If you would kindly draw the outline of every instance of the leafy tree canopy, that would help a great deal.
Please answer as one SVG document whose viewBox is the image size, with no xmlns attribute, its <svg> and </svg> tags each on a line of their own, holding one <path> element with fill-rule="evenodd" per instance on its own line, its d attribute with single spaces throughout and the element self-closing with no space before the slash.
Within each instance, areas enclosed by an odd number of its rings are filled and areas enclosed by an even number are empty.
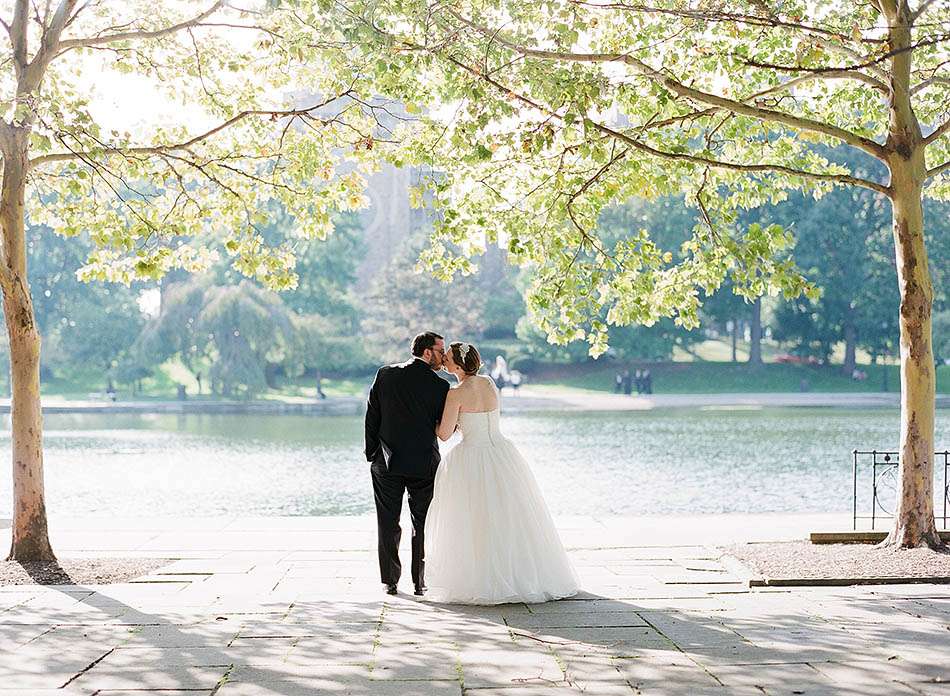
<svg viewBox="0 0 950 696">
<path fill-rule="evenodd" d="M 742 1 L 725 6 L 669 0 L 651 4 L 561 0 L 526 3 L 474 0 L 434 5 L 423 0 L 366 0 L 349 4 L 349 39 L 374 48 L 368 57 L 379 88 L 418 109 L 429 107 L 417 140 L 404 156 L 440 170 L 428 183 L 441 218 L 434 241 L 423 255 L 430 268 L 445 276 L 468 269 L 488 244 L 503 243 L 515 261 L 536 269 L 528 300 L 543 330 L 558 343 L 584 337 L 595 355 L 605 350 L 608 326 L 654 322 L 665 315 L 688 327 L 696 325 L 702 297 L 729 279 L 736 291 L 749 297 L 765 294 L 818 294 L 787 256 L 793 236 L 779 225 L 740 225 L 740 211 L 785 200 L 792 190 L 819 197 L 838 185 L 854 185 L 883 194 L 888 182 L 828 158 L 816 147 L 842 144 L 881 159 L 892 157 L 892 145 L 885 146 L 894 101 L 890 78 L 902 79 L 900 55 L 911 49 L 893 47 L 880 4 L 838 0 L 823 3 Z M 929 193 L 940 197 L 950 193 L 947 108 L 950 80 L 945 77 L 945 27 L 950 11 L 944 3 L 921 2 L 913 37 L 914 68 L 911 85 L 916 115 L 932 132 L 926 137 Z M 596 231 L 603 208 L 634 196 L 652 198 L 683 193 L 697 215 L 687 239 L 676 248 L 663 247 L 649 229 L 633 229 L 622 239 L 607 241 Z"/>
<path fill-rule="evenodd" d="M 18 6 L 11 22 L 25 24 L 32 54 L 12 55 L 17 43 L 10 44 L 0 80 L 11 124 L 29 129 L 29 219 L 68 238 L 87 233 L 93 247 L 81 271 L 81 278 L 123 282 L 156 278 L 174 269 L 205 271 L 220 255 L 230 259 L 237 270 L 277 290 L 296 286 L 293 247 L 301 240 L 325 239 L 333 230 L 333 214 L 365 205 L 363 173 L 374 166 L 376 140 L 386 140 L 376 105 L 361 100 L 328 32 L 316 43 L 300 20 L 322 21 L 315 7 L 253 1 L 236 6 L 222 0 L 201 3 L 134 0 L 119 3 L 66 1 L 36 5 L 36 18 Z M 292 221 L 277 238 L 266 231 L 276 204 Z M 358 163 L 340 168 L 344 159 Z"/>
</svg>

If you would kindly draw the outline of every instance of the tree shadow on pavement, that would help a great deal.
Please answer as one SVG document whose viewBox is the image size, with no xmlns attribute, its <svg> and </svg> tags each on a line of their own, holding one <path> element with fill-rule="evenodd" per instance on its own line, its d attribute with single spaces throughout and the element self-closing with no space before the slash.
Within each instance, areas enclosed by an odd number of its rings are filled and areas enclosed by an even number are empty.
<svg viewBox="0 0 950 696">
<path fill-rule="evenodd" d="M 363 578 L 332 578 L 332 567 L 281 562 L 244 573 L 210 572 L 189 579 L 180 574 L 152 575 L 137 583 L 6 587 L 0 593 L 0 689 L 58 689 L 61 694 L 108 694 L 110 690 L 180 690 L 207 696 L 386 695 L 410 696 L 590 693 L 599 696 L 617 694 L 828 695 L 919 694 L 950 676 L 950 648 L 945 647 L 950 615 L 950 595 L 944 587 L 830 588 L 755 591 L 678 590 L 667 594 L 638 590 L 638 598 L 589 593 L 546 604 L 485 606 L 442 605 L 405 595 L 389 597 L 367 588 Z"/>
</svg>

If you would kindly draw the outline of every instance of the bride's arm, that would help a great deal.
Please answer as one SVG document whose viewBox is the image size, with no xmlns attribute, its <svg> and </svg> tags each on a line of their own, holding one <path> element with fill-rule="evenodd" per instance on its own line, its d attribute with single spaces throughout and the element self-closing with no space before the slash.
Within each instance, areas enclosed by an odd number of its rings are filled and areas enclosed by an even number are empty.
<svg viewBox="0 0 950 696">
<path fill-rule="evenodd" d="M 458 395 L 455 391 L 450 389 L 447 395 L 443 412 L 440 422 L 437 428 L 437 435 L 442 441 L 446 441 L 451 438 L 457 426 L 460 406 Z"/>
</svg>

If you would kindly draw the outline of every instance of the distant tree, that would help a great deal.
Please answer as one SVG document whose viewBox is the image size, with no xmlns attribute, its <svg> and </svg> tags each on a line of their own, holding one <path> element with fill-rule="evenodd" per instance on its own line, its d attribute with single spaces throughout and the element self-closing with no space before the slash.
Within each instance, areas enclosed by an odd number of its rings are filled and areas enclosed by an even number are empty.
<svg viewBox="0 0 950 696">
<path fill-rule="evenodd" d="M 499 339 L 514 338 L 517 334 L 518 322 L 525 313 L 524 289 L 527 283 L 526 274 L 516 267 L 509 264 L 507 254 L 501 249 L 495 248 L 487 251 L 479 265 L 479 271 L 474 279 L 475 284 L 485 300 L 484 317 L 485 324 L 481 333 L 485 339 Z"/>
<path fill-rule="evenodd" d="M 611 346 L 618 358 L 629 360 L 660 361 L 672 359 L 674 348 L 678 347 L 688 350 L 695 343 L 703 339 L 701 332 L 689 330 L 670 319 L 664 318 L 650 326 L 632 326 L 618 327 L 611 339 Z"/>
<path fill-rule="evenodd" d="M 109 294 L 101 293 L 111 301 L 100 303 L 92 302 L 89 297 L 84 301 L 74 303 L 67 316 L 63 318 L 57 337 L 71 366 L 81 366 L 101 370 L 104 381 L 115 376 L 114 370 L 125 357 L 135 342 L 145 322 L 134 293 L 120 286 L 112 291 L 121 297 L 111 298 Z"/>
<path fill-rule="evenodd" d="M 360 312 L 354 290 L 357 269 L 367 250 L 359 218 L 354 212 L 335 217 L 333 232 L 324 240 L 303 240 L 295 251 L 296 262 L 295 269 L 298 279 L 297 286 L 279 293 L 288 309 L 300 315 L 318 315 L 331 322 L 335 334 L 352 334 L 358 329 Z M 283 215 L 273 223 L 278 226 L 288 221 L 287 216 Z"/>
<path fill-rule="evenodd" d="M 735 293 L 731 282 L 724 282 L 713 294 L 705 298 L 703 302 L 702 313 L 703 318 L 711 320 L 724 334 L 730 326 L 729 334 L 731 349 L 731 362 L 738 362 L 737 350 L 744 323 L 752 305 L 743 297 Z"/>
<path fill-rule="evenodd" d="M 598 221 L 598 230 L 605 244 L 613 246 L 642 231 L 648 231 L 650 238 L 659 248 L 671 250 L 671 258 L 683 262 L 684 243 L 690 239 L 693 229 L 699 221 L 699 212 L 688 206 L 681 196 L 665 196 L 654 200 L 635 197 L 620 205 L 610 206 L 602 212 Z M 759 305 L 736 293 L 734 284 L 728 279 L 714 290 L 703 293 L 702 316 L 716 324 L 723 332 L 730 321 L 732 325 L 731 338 L 734 362 L 736 360 L 736 345 L 742 322 L 747 320 L 751 325 Z M 702 335 L 660 320 L 664 327 L 657 331 L 639 331 L 634 327 L 616 327 L 612 332 L 611 346 L 618 348 L 617 339 L 625 346 L 620 353 L 628 354 L 631 339 L 645 341 L 645 346 L 654 344 L 657 350 L 645 347 L 638 357 L 666 355 L 671 354 L 673 345 L 687 346 L 702 339 Z M 758 221 L 761 209 L 755 209 L 739 217 L 747 225 Z M 756 345 L 754 351 L 758 359 L 749 358 L 753 362 L 761 361 L 760 350 Z"/>
<path fill-rule="evenodd" d="M 234 285 L 216 285 L 207 276 L 176 285 L 168 291 L 162 313 L 144 329 L 141 342 L 143 350 L 154 362 L 177 356 L 194 371 L 204 365 L 210 380 L 212 392 L 226 396 L 239 395 L 250 397 L 267 387 L 266 367 L 268 363 L 279 363 L 287 358 L 295 341 L 292 315 L 276 294 L 246 280 Z"/>
<path fill-rule="evenodd" d="M 293 342 L 293 326 L 291 315 L 275 293 L 263 289 L 250 281 L 243 281 L 235 286 L 212 286 L 206 295 L 204 304 L 198 316 L 197 329 L 208 334 L 211 351 L 211 365 L 209 372 L 212 388 L 229 397 L 239 391 L 249 398 L 267 387 L 266 367 L 268 363 L 279 363 L 286 359 Z"/>
<path fill-rule="evenodd" d="M 145 324 L 133 350 L 140 358 L 141 363 L 147 365 L 159 365 L 174 355 L 193 373 L 207 369 L 212 352 L 210 337 L 200 327 L 200 314 L 207 300 L 207 294 L 213 282 L 211 276 L 190 278 L 172 284 L 166 277 L 162 290 L 163 297 L 160 314 Z M 135 370 L 131 369 L 129 374 L 134 374 Z"/>
<path fill-rule="evenodd" d="M 32 225 L 26 229 L 30 284 L 34 292 L 34 307 L 37 324 L 46 344 L 42 365 L 47 369 L 98 369 L 102 374 L 103 382 L 136 340 L 145 320 L 136 304 L 143 284 L 137 283 L 132 287 L 95 281 L 83 283 L 76 275 L 94 246 L 83 238 L 66 239 L 44 225 Z"/>
<path fill-rule="evenodd" d="M 796 194 L 772 210 L 772 216 L 796 232 L 795 259 L 805 273 L 822 291 L 820 299 L 797 298 L 780 305 L 776 312 L 773 336 L 781 340 L 799 340 L 799 352 L 828 359 L 833 348 L 839 341 L 845 343 L 844 373 L 850 375 L 855 368 L 860 327 L 869 325 L 877 317 L 896 316 L 898 296 L 893 270 L 893 242 L 890 229 L 890 211 L 884 196 L 870 190 L 857 188 L 840 188 L 830 192 L 818 201 Z M 826 152 L 829 158 L 838 158 L 860 176 L 883 177 L 884 166 L 870 157 L 839 150 Z M 884 275 L 890 282 L 885 289 L 872 281 Z M 880 243 L 881 239 L 890 240 L 889 247 Z M 881 248 L 891 256 L 881 255 Z"/>
<path fill-rule="evenodd" d="M 622 361 L 662 361 L 672 359 L 674 348 L 678 347 L 688 350 L 695 343 L 703 338 L 699 332 L 688 330 L 669 319 L 663 319 L 649 326 L 632 326 L 618 327 L 612 334 L 609 356 Z M 543 361 L 578 364 L 589 362 L 591 358 L 583 343 L 573 342 L 563 345 L 552 343 L 529 316 L 525 316 L 518 322 L 517 333 L 520 342 L 516 357 Z"/>
<path fill-rule="evenodd" d="M 548 336 L 538 328 L 537 323 L 531 316 L 526 314 L 519 319 L 516 328 L 516 335 L 519 341 L 517 351 L 512 355 L 507 356 L 512 362 L 511 366 L 520 369 L 537 361 L 560 363 L 578 364 L 589 362 L 591 358 L 587 349 L 583 343 L 573 342 L 563 345 L 554 343 L 548 340 Z"/>
<path fill-rule="evenodd" d="M 409 354 L 409 346 L 412 336 L 422 331 L 433 330 L 451 340 L 477 341 L 485 324 L 486 297 L 480 290 L 475 276 L 459 276 L 450 283 L 441 282 L 415 269 L 422 240 L 410 239 L 380 272 L 364 300 L 361 334 L 370 354 L 384 361 L 404 360 Z"/>
<path fill-rule="evenodd" d="M 364 337 L 358 332 L 341 332 L 338 322 L 318 315 L 294 315 L 292 318 L 294 335 L 291 348 L 284 363 L 286 371 L 290 374 L 298 376 L 312 375 L 314 379 L 318 381 L 329 373 L 364 373 L 373 367 L 375 358 L 367 353 Z"/>
<path fill-rule="evenodd" d="M 485 307 L 484 312 L 485 324 L 481 333 L 487 339 L 512 338 L 517 335 L 518 320 L 525 315 L 525 306 L 523 292 L 515 283 L 516 272 L 509 272 L 499 279 L 498 284 L 486 289 L 483 283 L 478 283 L 479 287 L 485 288 Z"/>
<path fill-rule="evenodd" d="M 896 279 L 890 205 L 886 196 L 861 188 L 838 188 L 817 200 L 794 193 L 787 201 L 769 209 L 767 215 L 796 232 L 795 259 L 805 273 L 823 292 L 814 301 L 803 297 L 781 303 L 776 311 L 773 335 L 776 339 L 799 342 L 799 352 L 827 359 L 835 345 L 841 342 L 846 347 L 841 371 L 850 376 L 855 368 L 857 348 L 863 348 L 873 355 L 894 354 L 900 332 L 897 320 L 900 295 Z M 923 205 L 928 224 L 925 235 L 930 252 L 929 259 L 936 303 L 940 307 L 946 266 L 950 266 L 945 238 L 950 235 L 950 206 L 943 202 L 927 200 Z M 828 157 L 838 157 L 854 171 L 866 176 L 883 176 L 883 165 L 870 158 L 840 150 L 828 151 Z"/>
<path fill-rule="evenodd" d="M 935 353 L 940 361 L 945 361 L 950 360 L 950 310 L 944 310 L 935 314 L 934 319 L 934 339 Z"/>
</svg>

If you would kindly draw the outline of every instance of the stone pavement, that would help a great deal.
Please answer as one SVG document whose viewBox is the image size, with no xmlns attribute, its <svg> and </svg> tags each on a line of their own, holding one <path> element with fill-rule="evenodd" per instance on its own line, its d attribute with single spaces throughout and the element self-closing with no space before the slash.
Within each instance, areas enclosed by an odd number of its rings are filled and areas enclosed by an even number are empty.
<svg viewBox="0 0 950 696">
<path fill-rule="evenodd" d="M 371 518 L 52 519 L 53 543 L 62 557 L 97 556 L 170 557 L 178 560 L 135 582 L 102 586 L 0 587 L 0 695 L 199 696 L 395 695 L 544 696 L 585 693 L 596 695 L 853 695 L 950 694 L 950 587 L 931 585 L 765 590 L 750 590 L 717 561 L 712 544 L 743 540 L 802 538 L 809 530 L 839 527 L 848 520 L 823 517 L 750 515 L 683 518 L 559 519 L 564 540 L 583 580 L 584 593 L 574 599 L 540 605 L 486 607 L 438 606 L 407 594 L 386 597 L 375 575 Z M 0 547 L 8 544 L 9 529 L 0 529 Z"/>
</svg>

